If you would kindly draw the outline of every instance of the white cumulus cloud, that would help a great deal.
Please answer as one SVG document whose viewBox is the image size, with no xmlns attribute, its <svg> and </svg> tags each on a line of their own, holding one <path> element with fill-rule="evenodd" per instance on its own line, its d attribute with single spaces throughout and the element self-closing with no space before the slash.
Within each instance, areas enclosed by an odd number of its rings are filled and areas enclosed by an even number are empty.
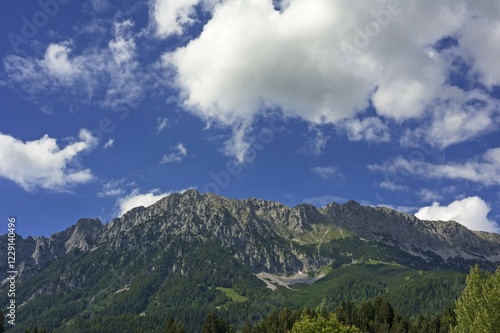
<svg viewBox="0 0 500 333">
<path fill-rule="evenodd" d="M 488 219 L 488 214 L 491 209 L 486 202 L 479 197 L 474 196 L 455 201 L 446 206 L 441 206 L 438 202 L 434 202 L 431 206 L 424 207 L 419 209 L 415 216 L 423 220 L 440 220 L 444 221 L 453 220 L 463 225 L 471 230 L 493 232 L 500 233 L 500 227 L 493 221 Z"/>
<path fill-rule="evenodd" d="M 30 96 L 39 97 L 51 94 L 69 93 L 90 101 L 96 100 L 104 108 L 115 108 L 125 104 L 135 107 L 149 92 L 159 96 L 174 87 L 179 91 L 175 99 L 186 110 L 198 116 L 211 125 L 215 124 L 232 129 L 232 137 L 226 141 L 223 151 L 242 163 L 247 158 L 256 119 L 265 112 L 276 112 L 287 118 L 293 118 L 308 122 L 310 126 L 333 125 L 353 141 L 390 142 L 389 125 L 401 126 L 395 130 L 404 135 L 400 142 L 403 146 L 415 146 L 424 141 L 442 149 L 461 142 L 469 141 L 500 128 L 499 100 L 492 97 L 492 91 L 500 82 L 500 70 L 497 64 L 500 53 L 500 2 L 493 0 L 352 1 L 334 0 L 149 0 L 149 20 L 155 36 L 149 36 L 150 29 L 137 28 L 132 20 L 117 21 L 112 25 L 111 38 L 105 45 L 76 46 L 72 40 L 50 43 L 42 56 L 7 55 L 3 60 L 9 86 L 22 89 Z M 157 59 L 147 64 L 136 48 L 149 38 L 166 38 L 172 35 L 180 46 L 163 54 L 149 54 L 148 59 Z M 450 74 L 457 71 L 456 60 L 461 61 L 468 70 L 460 68 L 469 87 L 457 87 L 450 79 Z M 454 39 L 450 46 L 438 48 L 443 39 Z M 196 25 L 200 33 L 193 37 L 189 28 Z"/>
<path fill-rule="evenodd" d="M 58 147 L 57 140 L 46 135 L 37 140 L 24 142 L 7 134 L 0 133 L 0 173 L 0 177 L 8 179 L 18 184 L 24 189 L 28 191 L 32 191 L 40 188 L 55 191 L 64 191 L 75 185 L 87 183 L 94 178 L 90 169 L 84 169 L 78 166 L 77 159 L 81 153 L 91 150 L 96 147 L 98 140 L 87 129 L 82 129 L 79 134 L 78 138 L 73 139 L 72 142 L 63 148 Z"/>
<path fill-rule="evenodd" d="M 497 1 L 486 1 L 482 4 L 483 8 L 473 20 L 469 20 L 465 25 L 461 39 L 461 45 L 470 57 L 474 59 L 473 65 L 475 70 L 480 76 L 481 82 L 490 88 L 494 85 L 500 85 L 500 69 L 498 65 L 498 61 L 500 54 L 500 43 L 497 42 L 500 38 L 500 20 L 498 19 L 500 10 L 500 3 Z"/>
<path fill-rule="evenodd" d="M 306 0 L 282 1 L 277 11 L 271 0 L 230 0 L 211 7 L 213 16 L 205 25 L 201 34 L 186 45 L 164 55 L 164 64 L 173 72 L 184 108 L 209 121 L 216 121 L 228 127 L 247 128 L 263 109 L 279 108 L 285 117 L 297 117 L 313 124 L 336 124 L 347 119 L 355 119 L 344 123 L 348 139 L 386 142 L 390 138 L 387 128 L 379 117 L 391 118 L 401 125 L 406 119 L 426 119 L 427 129 L 408 134 L 408 141 L 424 138 L 426 133 L 440 148 L 471 139 L 490 130 L 496 121 L 489 95 L 484 95 L 488 106 L 478 105 L 473 111 L 463 96 L 450 96 L 446 102 L 438 99 L 450 89 L 447 78 L 453 63 L 450 53 L 467 60 L 489 86 L 500 78 L 496 70 L 490 71 L 498 57 L 497 47 L 489 33 L 498 31 L 500 7 L 495 1 L 444 0 L 436 1 L 374 1 Z M 180 34 L 184 24 L 192 24 L 194 6 L 206 1 L 184 2 L 182 6 L 176 1 L 170 2 L 157 0 L 154 8 L 160 4 L 168 9 L 170 19 L 164 19 L 165 30 Z M 440 40 L 451 36 L 456 38 L 458 44 L 452 52 L 443 52 L 432 47 Z M 378 116 L 360 120 L 356 118 L 371 102 Z M 227 143 L 239 145 L 233 151 L 233 155 L 244 156 L 244 142 L 234 139 Z M 475 37 L 483 34 L 488 35 L 487 39 Z M 242 138 L 240 131 L 234 131 Z"/>
<path fill-rule="evenodd" d="M 130 210 L 136 207 L 142 206 L 147 207 L 155 203 L 161 199 L 171 194 L 172 192 L 163 193 L 158 189 L 154 189 L 147 193 L 141 193 L 137 188 L 128 195 L 117 200 L 117 205 L 119 216 L 121 216 Z"/>
</svg>

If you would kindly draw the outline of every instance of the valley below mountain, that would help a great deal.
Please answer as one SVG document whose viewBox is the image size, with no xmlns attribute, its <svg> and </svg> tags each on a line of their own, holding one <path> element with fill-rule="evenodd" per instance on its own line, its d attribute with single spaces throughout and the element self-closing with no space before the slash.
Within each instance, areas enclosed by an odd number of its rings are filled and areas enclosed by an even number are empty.
<svg viewBox="0 0 500 333">
<path fill-rule="evenodd" d="M 257 321 L 277 307 L 308 307 L 317 309 L 332 310 L 344 300 L 359 301 L 381 295 L 391 301 L 400 312 L 408 316 L 429 312 L 437 313 L 453 303 L 465 285 L 465 277 L 472 265 L 477 264 L 492 272 L 500 262 L 500 235 L 472 231 L 453 221 L 423 221 L 411 215 L 380 207 L 363 206 L 353 200 L 343 204 L 331 203 L 321 209 L 304 203 L 291 208 L 277 202 L 256 199 L 234 200 L 213 194 L 189 190 L 183 193 L 171 194 L 149 207 L 138 207 L 104 225 L 99 219 L 85 218 L 65 230 L 48 237 L 16 237 L 16 263 L 18 272 L 16 288 L 17 314 L 16 326 L 8 327 L 8 332 L 21 332 L 37 325 L 60 332 L 158 332 L 169 315 L 185 323 L 188 332 L 198 332 L 206 314 L 214 310 L 228 318 L 235 327 L 241 327 L 246 320 Z M 7 262 L 7 234 L 0 237 L 0 261 Z M 8 291 L 7 272 L 4 268 L 0 273 L 2 295 Z M 2 297 L 0 304 L 4 309 L 7 301 Z"/>
</svg>

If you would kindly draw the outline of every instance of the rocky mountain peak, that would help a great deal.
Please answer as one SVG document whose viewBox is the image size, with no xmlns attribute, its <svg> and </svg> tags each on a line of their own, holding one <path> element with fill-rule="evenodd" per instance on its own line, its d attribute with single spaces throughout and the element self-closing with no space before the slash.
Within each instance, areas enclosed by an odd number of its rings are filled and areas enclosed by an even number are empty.
<svg viewBox="0 0 500 333">
<path fill-rule="evenodd" d="M 347 202 L 342 205 L 350 209 L 357 208 L 361 207 L 361 206 L 357 201 L 353 200 L 348 200 Z"/>
<path fill-rule="evenodd" d="M 102 225 L 101 221 L 97 218 L 81 218 L 76 223 L 74 232 L 77 233 L 83 233 L 87 234 L 96 228 L 99 229 L 103 226 Z"/>
<path fill-rule="evenodd" d="M 252 198 L 241 200 L 234 200 L 213 194 L 204 194 L 192 189 L 184 192 L 171 194 L 149 207 L 138 207 L 104 225 L 97 219 L 81 219 L 73 226 L 48 238 L 42 237 L 23 239 L 20 250 L 25 267 L 30 267 L 50 262 L 75 250 L 88 251 L 96 247 L 105 247 L 119 251 L 145 251 L 172 246 L 173 242 L 185 244 L 213 241 L 229 251 L 231 255 L 243 262 L 255 272 L 294 273 L 305 268 L 314 269 L 330 264 L 333 259 L 319 250 L 339 237 L 344 240 L 348 237 L 355 240 L 388 246 L 409 256 L 422 267 L 422 261 L 433 267 L 461 267 L 465 269 L 469 263 L 480 261 L 489 268 L 500 262 L 500 235 L 473 232 L 455 222 L 421 221 L 413 215 L 403 213 L 387 208 L 364 206 L 352 200 L 343 204 L 331 203 L 321 209 L 309 204 L 301 204 L 291 208 L 278 202 Z M 304 250 L 308 246 L 312 246 L 315 250 Z M 3 249 L 0 255 L 5 256 Z"/>
<path fill-rule="evenodd" d="M 66 252 L 76 249 L 86 251 L 90 250 L 95 242 L 99 236 L 99 233 L 103 227 L 103 226 L 100 220 L 96 218 L 85 218 L 79 220 L 72 231 L 71 235 L 65 243 Z"/>
<path fill-rule="evenodd" d="M 198 191 L 199 190 L 193 189 L 188 189 L 181 194 L 182 197 L 193 201 L 199 201 L 204 199 L 206 195 L 203 194 Z"/>
</svg>

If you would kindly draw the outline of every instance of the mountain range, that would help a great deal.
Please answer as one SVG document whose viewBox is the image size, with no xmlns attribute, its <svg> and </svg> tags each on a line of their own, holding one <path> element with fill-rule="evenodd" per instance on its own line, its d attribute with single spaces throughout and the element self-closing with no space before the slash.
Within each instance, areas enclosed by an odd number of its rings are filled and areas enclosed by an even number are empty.
<svg viewBox="0 0 500 333">
<path fill-rule="evenodd" d="M 455 221 L 423 221 L 412 215 L 381 207 L 363 206 L 353 200 L 342 204 L 332 203 L 320 208 L 305 203 L 291 208 L 280 203 L 253 198 L 234 200 L 213 194 L 189 190 L 169 195 L 149 207 L 137 207 L 106 224 L 94 218 L 80 219 L 74 226 L 48 237 L 17 237 L 16 246 L 18 322 L 9 332 L 20 332 L 35 325 L 44 326 L 59 332 L 107 332 L 122 326 L 122 332 L 136 332 L 138 327 L 145 331 L 158 332 L 167 313 L 187 323 L 187 328 L 196 331 L 207 312 L 215 310 L 227 314 L 236 326 L 246 319 L 256 320 L 276 306 L 333 308 L 343 299 L 359 300 L 381 294 L 393 299 L 397 306 L 399 297 L 418 288 L 425 294 L 413 295 L 416 304 L 409 306 L 400 299 L 402 313 L 413 315 L 425 311 L 437 312 L 454 301 L 463 286 L 465 274 L 476 263 L 485 269 L 493 271 L 500 262 L 500 235 L 469 230 Z M 7 235 L 1 235 L 0 261 L 7 262 Z M 1 294 L 6 292 L 7 271 L 1 270 Z"/>
</svg>

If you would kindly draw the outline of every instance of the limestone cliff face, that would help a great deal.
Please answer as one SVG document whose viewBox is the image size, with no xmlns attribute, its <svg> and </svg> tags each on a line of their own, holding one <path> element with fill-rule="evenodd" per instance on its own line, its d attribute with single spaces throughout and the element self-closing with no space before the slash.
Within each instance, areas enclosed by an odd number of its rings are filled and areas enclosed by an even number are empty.
<svg viewBox="0 0 500 333">
<path fill-rule="evenodd" d="M 364 207 L 353 202 L 349 202 L 343 205 L 333 204 L 326 206 L 323 212 L 327 220 L 348 230 L 359 236 L 371 241 L 384 243 L 398 248 L 410 254 L 422 257 L 429 261 L 440 258 L 445 262 L 452 263 L 456 261 L 473 261 L 482 262 L 493 267 L 500 262 L 500 235 L 483 232 L 475 232 L 454 221 L 421 221 L 413 215 L 401 213 L 387 208 L 375 207 Z"/>
<path fill-rule="evenodd" d="M 465 270 L 468 264 L 476 262 L 491 268 L 500 263 L 500 235 L 472 231 L 453 221 L 442 222 L 421 221 L 414 216 L 385 208 L 365 207 L 353 201 L 342 204 L 332 203 L 321 209 L 305 204 L 290 208 L 280 203 L 252 198 L 244 200 L 233 200 L 212 194 L 202 194 L 192 189 L 180 194 L 173 194 L 148 207 L 138 207 L 104 225 L 97 219 L 81 219 L 73 226 L 48 238 L 40 237 L 23 239 L 19 237 L 17 241 L 17 260 L 22 279 L 35 274 L 36 268 L 40 268 L 60 257 L 79 251 L 87 252 L 101 247 L 121 253 L 136 251 L 142 253 L 165 247 L 179 248 L 179 257 L 183 254 L 182 249 L 184 244 L 198 244 L 209 240 L 217 243 L 254 272 L 291 273 L 314 270 L 333 263 L 335 258 L 319 250 L 323 244 L 336 241 L 327 235 L 336 234 L 343 239 L 347 237 L 386 246 L 428 263 L 432 267 L 439 267 Z M 0 260 L 6 261 L 5 234 L 0 239 Z M 4 279 L 5 272 L 0 272 L 0 279 Z"/>
<path fill-rule="evenodd" d="M 105 226 L 97 242 L 119 248 L 142 246 L 143 241 L 147 241 L 148 246 L 167 246 L 173 241 L 186 243 L 212 240 L 226 248 L 236 257 L 256 271 L 289 272 L 300 270 L 306 267 L 318 268 L 332 262 L 328 258 L 314 257 L 305 258 L 295 244 L 289 240 L 290 230 L 304 231 L 310 221 L 303 207 L 290 208 L 278 203 L 254 199 L 240 201 L 232 200 L 211 194 L 203 195 L 191 189 L 183 194 L 174 194 L 161 200 L 151 207 L 135 209 Z M 313 207 L 317 218 L 320 213 Z"/>
<path fill-rule="evenodd" d="M 24 239 L 19 236 L 16 237 L 16 260 L 17 270 L 22 278 L 31 271 L 34 267 L 41 267 L 50 262 L 75 250 L 88 251 L 94 246 L 103 226 L 98 219 L 80 219 L 76 224 L 65 230 L 48 237 L 28 237 Z M 0 260 L 6 263 L 7 257 L 7 235 L 0 235 Z M 0 275 L 1 280 L 6 276 Z"/>
</svg>

